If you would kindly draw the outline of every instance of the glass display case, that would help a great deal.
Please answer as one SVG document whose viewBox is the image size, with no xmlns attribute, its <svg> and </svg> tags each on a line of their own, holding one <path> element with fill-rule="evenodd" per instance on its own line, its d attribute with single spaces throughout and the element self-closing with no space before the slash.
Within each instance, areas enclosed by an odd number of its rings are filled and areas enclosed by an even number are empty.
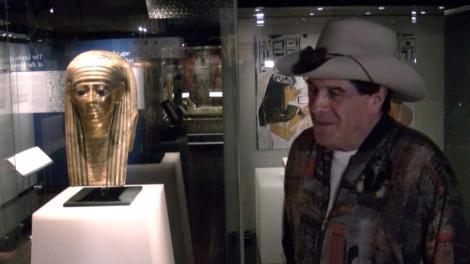
<svg viewBox="0 0 470 264">
<path fill-rule="evenodd" d="M 137 98 L 138 116 L 134 143 L 128 159 L 128 184 L 165 184 L 175 263 L 222 263 L 229 259 L 238 263 L 241 253 L 232 242 L 233 234 L 239 234 L 238 175 L 234 158 L 224 163 L 224 156 L 236 155 L 236 119 L 225 120 L 223 91 L 236 89 L 236 60 L 227 57 L 235 52 L 235 7 L 233 1 L 205 1 L 201 2 L 155 1 L 16 1 L 3 0 L 0 4 L 0 67 L 1 72 L 0 107 L 0 152 L 2 161 L 0 168 L 0 262 L 29 263 L 31 242 L 31 214 L 69 186 L 67 167 L 64 124 L 65 69 L 72 59 L 80 53 L 91 50 L 104 50 L 119 55 L 130 65 L 137 84 Z M 38 147 L 54 162 L 28 176 L 21 176 L 5 159 L 30 147 Z M 225 141 L 224 133 L 232 134 L 232 139 Z M 227 225 L 225 215 L 235 215 L 229 221 Z M 231 151 L 226 155 L 224 147 Z"/>
</svg>

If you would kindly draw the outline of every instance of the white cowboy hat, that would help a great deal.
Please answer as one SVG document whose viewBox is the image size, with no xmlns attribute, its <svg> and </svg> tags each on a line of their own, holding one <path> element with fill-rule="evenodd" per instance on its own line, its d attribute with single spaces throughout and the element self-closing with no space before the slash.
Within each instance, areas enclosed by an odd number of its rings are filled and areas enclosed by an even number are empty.
<svg viewBox="0 0 470 264">
<path fill-rule="evenodd" d="M 309 47 L 281 58 L 277 61 L 276 66 L 282 74 L 303 76 L 318 79 L 339 79 L 369 81 L 387 87 L 391 93 L 391 100 L 402 102 L 411 102 L 418 101 L 424 98 L 426 91 L 426 85 L 418 73 L 406 63 L 399 60 L 395 56 L 397 40 L 395 32 L 383 26 L 372 22 L 361 20 L 341 20 L 327 23 L 320 36 L 315 49 Z"/>
</svg>

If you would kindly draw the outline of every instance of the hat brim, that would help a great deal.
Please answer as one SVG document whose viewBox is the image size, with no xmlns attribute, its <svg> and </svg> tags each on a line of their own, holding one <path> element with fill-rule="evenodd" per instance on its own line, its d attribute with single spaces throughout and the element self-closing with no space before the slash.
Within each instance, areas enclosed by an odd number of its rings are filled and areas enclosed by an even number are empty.
<svg viewBox="0 0 470 264">
<path fill-rule="evenodd" d="M 407 64 L 393 57 L 373 57 L 362 55 L 364 56 L 353 56 L 367 71 L 371 77 L 374 83 L 382 85 L 390 89 L 391 95 L 391 100 L 401 102 L 413 102 L 418 101 L 424 98 L 426 93 L 426 86 L 420 75 L 412 68 Z M 369 77 L 359 65 L 359 64 L 349 57 L 345 56 L 339 56 L 330 59 L 314 70 L 301 74 L 297 74 L 298 76 L 309 77 L 316 79 L 338 79 L 351 80 L 370 81 Z M 279 59 L 276 64 L 277 69 L 283 74 L 288 75 L 297 75 L 292 73 L 292 68 L 299 60 L 299 56 L 300 52 L 295 52 Z"/>
</svg>

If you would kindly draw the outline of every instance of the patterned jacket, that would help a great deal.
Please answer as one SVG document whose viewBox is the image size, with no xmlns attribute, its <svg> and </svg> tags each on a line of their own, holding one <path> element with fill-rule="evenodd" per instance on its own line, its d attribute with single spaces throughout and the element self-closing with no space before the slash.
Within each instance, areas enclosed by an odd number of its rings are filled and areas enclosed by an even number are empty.
<svg viewBox="0 0 470 264">
<path fill-rule="evenodd" d="M 426 263 L 470 263 L 469 252 L 468 235 L 460 203 L 455 176 L 445 156 L 430 139 L 416 131 L 401 125 L 386 116 L 380 120 L 347 165 L 329 217 L 325 219 L 329 198 L 330 171 L 333 151 L 314 143 L 313 129 L 305 130 L 294 142 L 290 151 L 285 176 L 285 187 L 283 245 L 287 263 L 326 263 L 330 264 L 343 263 L 379 264 L 384 263 L 409 263 L 413 264 Z"/>
</svg>

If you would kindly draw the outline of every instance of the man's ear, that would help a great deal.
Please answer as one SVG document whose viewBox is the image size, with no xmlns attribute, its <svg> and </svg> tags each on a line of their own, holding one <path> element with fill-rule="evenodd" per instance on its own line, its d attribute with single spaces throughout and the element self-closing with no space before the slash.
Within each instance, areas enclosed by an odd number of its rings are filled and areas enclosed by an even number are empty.
<svg viewBox="0 0 470 264">
<path fill-rule="evenodd" d="M 371 95 L 372 105 L 375 109 L 380 109 L 385 100 L 388 93 L 388 89 L 383 86 L 380 86 L 379 90 L 375 93 Z"/>
</svg>

